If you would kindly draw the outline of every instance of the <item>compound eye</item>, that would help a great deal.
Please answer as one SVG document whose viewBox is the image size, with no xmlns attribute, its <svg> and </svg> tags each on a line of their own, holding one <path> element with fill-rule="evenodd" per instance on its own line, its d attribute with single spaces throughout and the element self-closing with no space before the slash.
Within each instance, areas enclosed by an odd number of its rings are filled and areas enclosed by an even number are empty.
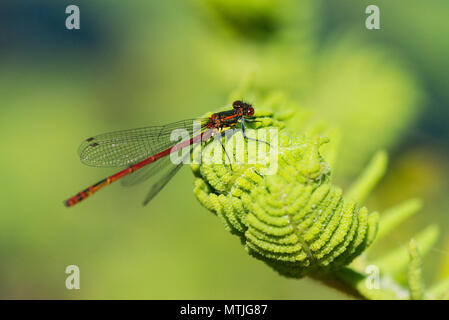
<svg viewBox="0 0 449 320">
<path fill-rule="evenodd" d="M 233 108 L 240 108 L 243 104 L 243 102 L 239 100 L 235 100 L 237 101 L 234 101 L 232 105 L 233 105 Z"/>
<path fill-rule="evenodd" d="M 246 116 L 251 117 L 254 115 L 254 111 L 253 107 L 248 107 L 246 110 Z"/>
</svg>

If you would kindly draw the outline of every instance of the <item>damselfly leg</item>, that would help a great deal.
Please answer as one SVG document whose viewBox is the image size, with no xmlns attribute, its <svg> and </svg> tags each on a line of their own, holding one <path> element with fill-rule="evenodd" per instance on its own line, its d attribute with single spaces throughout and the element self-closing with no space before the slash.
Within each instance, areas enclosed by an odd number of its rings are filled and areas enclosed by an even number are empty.
<svg viewBox="0 0 449 320">
<path fill-rule="evenodd" d="M 266 144 L 270 147 L 271 147 L 270 143 L 266 142 L 268 141 L 261 140 L 254 138 L 248 137 L 246 134 L 246 129 L 244 123 L 247 122 L 245 123 L 260 122 L 258 121 L 253 121 L 246 119 L 242 119 L 241 124 L 242 134 L 245 140 L 250 140 L 258 142 L 262 142 Z"/>
</svg>

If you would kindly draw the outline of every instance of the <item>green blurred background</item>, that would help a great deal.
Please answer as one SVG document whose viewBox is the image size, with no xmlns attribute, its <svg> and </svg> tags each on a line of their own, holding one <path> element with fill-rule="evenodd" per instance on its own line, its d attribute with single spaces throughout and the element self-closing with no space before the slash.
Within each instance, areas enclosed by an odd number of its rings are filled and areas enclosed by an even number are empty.
<svg viewBox="0 0 449 320">
<path fill-rule="evenodd" d="M 0 169 L 0 298 L 171 299 L 345 299 L 344 295 L 308 279 L 294 280 L 281 277 L 264 264 L 248 256 L 237 238 L 225 231 L 219 220 L 199 204 L 193 195 L 192 173 L 185 167 L 147 208 L 140 205 L 149 185 L 130 188 L 114 185 L 70 210 L 61 205 L 64 199 L 116 170 L 87 167 L 81 164 L 75 151 L 84 138 L 108 131 L 160 124 L 197 116 L 225 105 L 229 95 L 250 73 L 258 90 L 282 90 L 311 113 L 313 121 L 325 121 L 341 130 L 342 137 L 335 175 L 336 183 L 346 188 L 377 149 L 386 148 L 391 157 L 388 173 L 367 203 L 370 210 L 382 210 L 411 197 L 421 197 L 425 202 L 424 210 L 390 238 L 389 246 L 405 243 L 422 224 L 439 223 L 442 236 L 437 246 L 425 260 L 425 278 L 430 282 L 449 275 L 449 197 L 449 143 L 449 29 L 447 18 L 449 3 L 443 0 L 421 1 L 304 1 L 284 0 L 94 1 L 2 0 L 0 4 L 0 128 L 1 146 Z M 370 4 L 379 5 L 381 14 L 381 30 L 366 30 L 364 9 Z M 65 7 L 70 4 L 80 5 L 81 30 L 65 30 Z M 81 290 L 67 290 L 65 268 L 73 263 L 81 269 Z"/>
</svg>

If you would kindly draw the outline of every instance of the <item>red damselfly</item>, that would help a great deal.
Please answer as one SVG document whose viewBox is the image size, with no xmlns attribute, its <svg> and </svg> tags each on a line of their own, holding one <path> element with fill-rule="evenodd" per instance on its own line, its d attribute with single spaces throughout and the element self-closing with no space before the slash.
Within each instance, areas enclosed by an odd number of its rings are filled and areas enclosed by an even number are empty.
<svg viewBox="0 0 449 320">
<path fill-rule="evenodd" d="M 170 160 L 170 153 L 210 139 L 216 134 L 224 130 L 233 128 L 240 122 L 244 139 L 249 139 L 245 133 L 245 122 L 254 122 L 248 118 L 254 117 L 254 108 L 249 104 L 239 100 L 233 102 L 233 109 L 216 113 L 207 118 L 200 119 L 200 132 L 194 135 L 193 120 L 183 120 L 163 126 L 156 126 L 106 133 L 86 139 L 80 146 L 78 151 L 81 161 L 88 165 L 100 167 L 121 167 L 126 166 L 126 168 L 86 188 L 64 202 L 66 206 L 71 207 L 108 185 L 121 179 L 123 185 L 128 186 L 134 185 L 147 180 L 159 174 L 159 177 L 144 200 L 144 206 L 155 197 L 158 193 L 178 171 L 183 163 L 173 164 Z M 180 142 L 170 140 L 171 132 L 177 129 L 186 129 L 190 135 L 190 139 Z"/>
</svg>

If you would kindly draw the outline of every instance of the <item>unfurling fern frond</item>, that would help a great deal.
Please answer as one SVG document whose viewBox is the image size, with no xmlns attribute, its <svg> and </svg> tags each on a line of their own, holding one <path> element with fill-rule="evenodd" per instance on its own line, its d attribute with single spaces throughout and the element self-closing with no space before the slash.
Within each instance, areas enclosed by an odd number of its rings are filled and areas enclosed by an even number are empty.
<svg viewBox="0 0 449 320">
<path fill-rule="evenodd" d="M 312 136 L 298 135 L 282 129 L 276 140 L 278 144 L 277 173 L 263 175 L 264 166 L 260 164 L 236 164 L 213 164 L 203 163 L 192 166 L 195 176 L 195 195 L 204 206 L 221 218 L 227 230 L 239 236 L 249 254 L 263 261 L 285 276 L 300 277 L 312 273 L 325 273 L 343 267 L 349 263 L 369 246 L 376 234 L 378 219 L 377 213 L 369 214 L 367 209 L 344 197 L 342 190 L 331 183 L 329 167 L 320 154 L 320 146 L 327 142 L 326 138 L 319 135 Z M 259 113 L 258 127 L 280 127 L 274 118 L 270 121 L 270 113 Z M 207 145 L 201 152 L 205 158 L 209 155 L 211 146 Z M 267 140 L 273 148 L 273 142 L 268 136 Z M 236 146 L 234 153 L 239 152 Z"/>
<path fill-rule="evenodd" d="M 437 226 L 431 225 L 417 234 L 408 246 L 402 245 L 373 259 L 367 249 L 376 237 L 379 225 L 378 241 L 422 208 L 419 199 L 412 199 L 385 211 L 380 218 L 377 212 L 371 213 L 359 204 L 365 200 L 386 171 L 387 157 L 385 151 L 379 151 L 353 185 L 345 193 L 333 183 L 331 171 L 336 155 L 336 141 L 339 137 L 338 130 L 325 128 L 320 123 L 304 128 L 305 112 L 299 112 L 289 125 L 298 129 L 298 120 L 301 125 L 301 135 L 283 128 L 292 116 L 290 109 L 298 109 L 294 103 L 285 99 L 281 93 L 273 92 L 255 105 L 257 120 L 249 125 L 254 129 L 251 138 L 268 142 L 269 147 L 263 143 L 256 147 L 257 154 L 271 154 L 274 147 L 277 151 L 277 158 L 266 157 L 267 163 L 235 162 L 236 155 L 250 150 L 248 142 L 236 143 L 229 149 L 226 139 L 222 138 L 221 143 L 230 152 L 226 155 L 221 154 L 222 164 L 206 161 L 191 165 L 195 176 L 194 192 L 201 204 L 214 213 L 223 221 L 226 229 L 238 236 L 248 253 L 266 263 L 285 276 L 299 278 L 307 275 L 354 297 L 370 299 L 449 299 L 449 278 L 426 289 L 422 278 L 421 257 L 428 253 L 437 240 L 439 231 Z M 194 158 L 200 156 L 204 161 L 215 156 L 215 150 L 223 150 L 216 139 L 194 153 Z M 232 99 L 247 96 L 257 97 L 253 92 L 244 86 L 233 94 Z M 261 129 L 280 128 L 278 134 L 266 136 Z M 234 136 L 242 139 L 242 132 L 237 130 Z M 328 139 L 328 135 L 334 143 L 327 145 Z M 261 111 L 261 107 L 276 111 Z M 265 170 L 274 166 L 277 170 Z M 227 157 L 232 164 L 226 162 Z"/>
</svg>

